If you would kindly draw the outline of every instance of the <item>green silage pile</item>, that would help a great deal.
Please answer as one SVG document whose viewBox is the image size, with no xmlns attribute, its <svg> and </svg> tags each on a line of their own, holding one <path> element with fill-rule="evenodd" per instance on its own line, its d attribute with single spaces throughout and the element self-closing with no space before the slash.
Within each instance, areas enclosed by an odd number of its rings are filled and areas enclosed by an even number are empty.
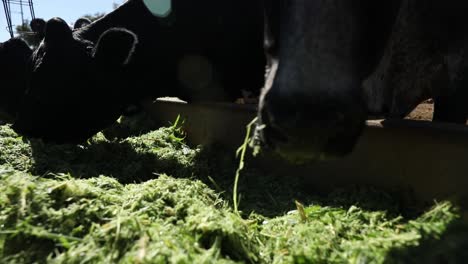
<svg viewBox="0 0 468 264">
<path fill-rule="evenodd" d="M 0 126 L 0 263 L 251 263 L 463 263 L 468 257 L 468 231 L 465 219 L 455 206 L 447 202 L 436 203 L 430 207 L 406 207 L 395 197 L 379 190 L 353 187 L 337 190 L 331 194 L 312 195 L 299 180 L 270 177 L 253 168 L 246 168 L 239 181 L 240 215 L 232 210 L 231 192 L 237 161 L 221 147 L 205 148 L 187 146 L 177 126 L 145 131 L 133 131 L 121 125 L 99 134 L 84 145 L 57 145 L 21 138 L 7 126 Z"/>
</svg>

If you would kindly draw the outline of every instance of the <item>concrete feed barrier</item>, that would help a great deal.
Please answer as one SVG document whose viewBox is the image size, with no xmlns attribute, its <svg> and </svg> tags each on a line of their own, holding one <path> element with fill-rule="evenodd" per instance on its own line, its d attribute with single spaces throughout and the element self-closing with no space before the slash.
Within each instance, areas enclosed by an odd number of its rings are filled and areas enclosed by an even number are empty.
<svg viewBox="0 0 468 264">
<path fill-rule="evenodd" d="M 338 186 L 352 184 L 364 184 L 386 189 L 403 188 L 410 188 L 416 197 L 423 200 L 429 200 L 450 198 L 460 201 L 468 201 L 468 126 L 448 124 L 437 124 L 429 122 L 405 120 L 369 121 L 361 138 L 352 154 L 342 159 L 298 166 L 284 161 L 273 155 L 263 155 L 248 160 L 247 164 L 254 163 L 269 173 L 281 174 L 285 177 L 306 177 L 314 188 L 325 190 Z M 255 107 L 247 105 L 215 104 L 189 104 L 160 101 L 147 106 L 152 116 L 165 125 L 175 120 L 179 114 L 184 121 L 184 128 L 187 133 L 187 140 L 192 144 L 210 144 L 218 142 L 230 146 L 234 150 L 241 145 L 245 136 L 246 126 L 256 115 Z"/>
</svg>

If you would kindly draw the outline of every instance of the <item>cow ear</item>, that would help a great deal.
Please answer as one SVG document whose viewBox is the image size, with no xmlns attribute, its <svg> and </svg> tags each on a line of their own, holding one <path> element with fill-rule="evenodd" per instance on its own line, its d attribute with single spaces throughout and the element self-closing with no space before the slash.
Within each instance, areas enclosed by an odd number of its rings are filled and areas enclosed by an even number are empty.
<svg viewBox="0 0 468 264">
<path fill-rule="evenodd" d="M 137 36 L 130 31 L 122 28 L 113 28 L 104 32 L 100 37 L 93 51 L 93 57 L 99 64 L 103 64 L 107 66 L 112 66 L 116 67 L 121 66 L 128 64 L 132 57 L 136 46 L 138 42 Z"/>
</svg>

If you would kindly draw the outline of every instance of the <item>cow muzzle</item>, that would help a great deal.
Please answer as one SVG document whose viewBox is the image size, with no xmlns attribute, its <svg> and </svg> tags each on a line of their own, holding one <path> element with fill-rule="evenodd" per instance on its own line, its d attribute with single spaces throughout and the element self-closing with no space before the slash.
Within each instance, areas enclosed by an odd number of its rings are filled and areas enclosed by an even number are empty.
<svg viewBox="0 0 468 264">
<path fill-rule="evenodd" d="M 326 98 L 319 96 L 312 97 L 302 94 L 294 94 L 286 97 L 275 94 L 274 90 L 270 90 L 262 99 L 259 106 L 258 121 L 254 137 L 260 146 L 264 148 L 274 149 L 282 157 L 295 163 L 300 163 L 341 158 L 352 152 L 365 124 L 365 116 L 364 105 L 360 100 L 343 97 L 343 99 L 333 98 Z"/>
</svg>

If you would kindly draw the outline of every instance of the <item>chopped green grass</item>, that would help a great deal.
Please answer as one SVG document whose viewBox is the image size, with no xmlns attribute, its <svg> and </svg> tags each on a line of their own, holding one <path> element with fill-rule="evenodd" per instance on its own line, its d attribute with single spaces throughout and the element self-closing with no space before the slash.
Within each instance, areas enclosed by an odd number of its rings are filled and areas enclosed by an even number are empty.
<svg viewBox="0 0 468 264">
<path fill-rule="evenodd" d="M 179 180 L 163 175 L 157 179 L 138 184 L 122 185 L 114 179 L 103 176 L 90 179 L 74 179 L 67 175 L 62 175 L 54 180 L 35 177 L 27 174 L 4 170 L 0 176 L 3 184 L 1 188 L 1 222 L 3 227 L 1 233 L 4 240 L 3 261 L 15 263 L 49 259 L 59 263 L 78 263 L 83 260 L 93 263 L 97 262 L 108 263 L 119 261 L 131 263 L 138 261 L 153 261 L 157 263 L 171 262 L 176 259 L 188 263 L 199 263 L 200 259 L 221 256 L 221 250 L 226 250 L 225 261 L 255 258 L 249 237 L 254 234 L 243 221 L 228 210 L 225 203 L 211 190 L 199 181 L 184 179 Z"/>
<path fill-rule="evenodd" d="M 328 194 L 314 194 L 297 179 L 293 177 L 286 179 L 262 173 L 261 168 L 245 168 L 238 182 L 239 211 L 235 210 L 232 198 L 235 172 L 238 164 L 233 154 L 220 147 L 191 148 L 184 143 L 182 131 L 177 123 L 171 127 L 142 131 L 120 125 L 97 135 L 82 146 L 45 144 L 38 140 L 20 138 L 8 125 L 0 126 L 0 263 L 463 263 L 468 257 L 468 229 L 466 221 L 457 207 L 449 202 L 440 201 L 431 207 L 407 207 L 391 194 L 368 187 L 351 187 L 337 190 Z"/>
</svg>

